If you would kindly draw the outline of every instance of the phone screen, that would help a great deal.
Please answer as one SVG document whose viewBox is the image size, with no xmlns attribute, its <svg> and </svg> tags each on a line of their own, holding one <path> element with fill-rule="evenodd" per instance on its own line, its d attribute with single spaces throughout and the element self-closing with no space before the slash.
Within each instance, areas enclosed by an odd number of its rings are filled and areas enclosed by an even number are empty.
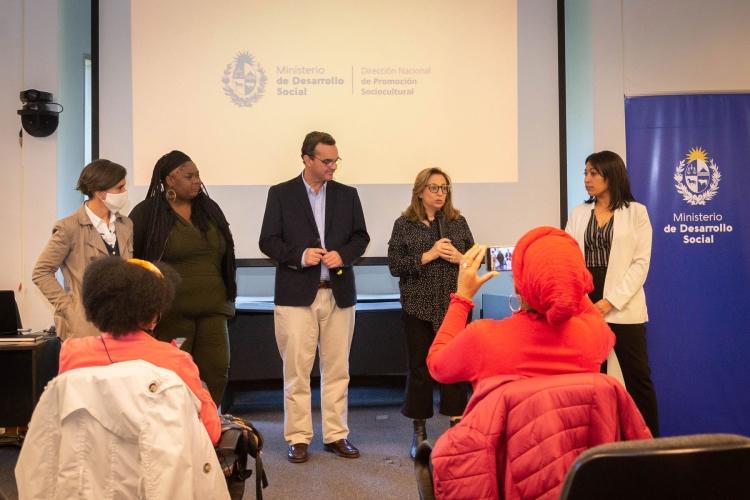
<svg viewBox="0 0 750 500">
<path fill-rule="evenodd" d="M 510 246 L 492 246 L 488 247 L 487 246 L 486 265 L 488 271 L 512 271 L 512 259 L 514 247 Z"/>
</svg>

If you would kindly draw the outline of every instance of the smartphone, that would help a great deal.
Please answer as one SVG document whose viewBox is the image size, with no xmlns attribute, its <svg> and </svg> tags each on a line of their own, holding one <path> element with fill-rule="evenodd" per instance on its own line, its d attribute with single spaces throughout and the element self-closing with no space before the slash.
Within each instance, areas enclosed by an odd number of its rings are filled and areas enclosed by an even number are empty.
<svg viewBox="0 0 750 500">
<path fill-rule="evenodd" d="M 512 271 L 512 258 L 514 250 L 514 247 L 510 246 L 492 246 L 487 247 L 485 260 L 487 271 Z"/>
</svg>

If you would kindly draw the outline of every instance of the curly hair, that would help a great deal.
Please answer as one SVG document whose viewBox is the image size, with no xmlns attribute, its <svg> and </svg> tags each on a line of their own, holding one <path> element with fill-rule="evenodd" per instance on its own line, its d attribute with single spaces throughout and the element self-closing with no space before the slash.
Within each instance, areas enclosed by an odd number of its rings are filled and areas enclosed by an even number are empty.
<svg viewBox="0 0 750 500">
<path fill-rule="evenodd" d="M 114 338 L 143 328 L 168 309 L 172 301 L 178 276 L 172 268 L 162 263 L 155 264 L 161 272 L 161 276 L 139 265 L 128 262 L 118 257 L 104 257 L 89 264 L 84 274 L 82 296 L 87 319 L 95 325 L 100 331 L 110 333 Z"/>
</svg>

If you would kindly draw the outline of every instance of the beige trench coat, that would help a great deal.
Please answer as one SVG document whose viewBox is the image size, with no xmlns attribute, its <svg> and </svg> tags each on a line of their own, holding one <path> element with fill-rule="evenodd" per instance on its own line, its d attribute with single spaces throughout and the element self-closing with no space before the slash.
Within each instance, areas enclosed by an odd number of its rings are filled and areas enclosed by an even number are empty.
<svg viewBox="0 0 750 500">
<path fill-rule="evenodd" d="M 79 209 L 71 215 L 57 222 L 53 228 L 52 235 L 37 261 L 32 274 L 32 280 L 55 309 L 54 320 L 58 336 L 63 340 L 69 337 L 80 337 L 100 334 L 95 326 L 86 320 L 81 298 L 83 274 L 88 263 L 98 258 L 108 256 L 108 251 L 100 235 L 94 227 L 82 204 Z M 118 213 L 115 222 L 115 230 L 121 257 L 127 259 L 133 256 L 133 222 L 127 217 Z M 64 281 L 64 288 L 54 276 L 58 269 L 62 270 Z"/>
</svg>

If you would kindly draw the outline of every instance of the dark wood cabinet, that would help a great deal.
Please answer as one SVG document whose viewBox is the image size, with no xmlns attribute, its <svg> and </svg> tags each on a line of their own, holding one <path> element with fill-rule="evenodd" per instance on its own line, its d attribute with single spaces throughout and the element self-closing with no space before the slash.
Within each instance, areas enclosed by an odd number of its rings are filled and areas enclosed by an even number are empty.
<svg viewBox="0 0 750 500">
<path fill-rule="evenodd" d="M 355 327 L 350 356 L 350 376 L 401 375 L 406 374 L 407 366 L 406 346 L 402 331 L 400 304 L 395 300 L 358 302 L 355 320 Z M 231 354 L 229 383 L 259 380 L 273 380 L 282 378 L 282 364 L 274 336 L 273 303 L 249 302 L 238 306 L 236 317 L 229 323 L 229 333 Z M 318 376 L 317 360 L 312 375 Z"/>
<path fill-rule="evenodd" d="M 2 383 L 0 387 L 0 427 L 28 426 L 34 409 L 47 383 L 57 375 L 59 363 L 60 341 L 55 337 L 49 337 L 39 342 L 26 344 L 6 343 L 0 343 L 0 379 Z"/>
</svg>

